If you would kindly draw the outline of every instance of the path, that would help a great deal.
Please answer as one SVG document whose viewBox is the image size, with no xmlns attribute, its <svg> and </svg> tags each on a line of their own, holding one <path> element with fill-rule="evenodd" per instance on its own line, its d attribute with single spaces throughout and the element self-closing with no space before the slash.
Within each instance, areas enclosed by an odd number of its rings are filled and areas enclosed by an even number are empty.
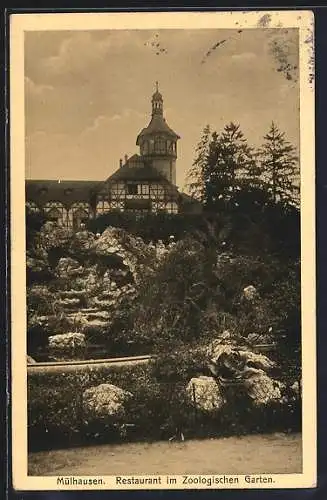
<svg viewBox="0 0 327 500">
<path fill-rule="evenodd" d="M 301 447 L 302 443 L 300 434 L 276 434 L 194 440 L 174 442 L 136 443 L 113 445 L 102 445 L 32 453 L 29 456 L 29 474 L 42 476 L 61 475 L 86 475 L 171 474 L 243 474 L 301 473 L 302 465 Z"/>
</svg>

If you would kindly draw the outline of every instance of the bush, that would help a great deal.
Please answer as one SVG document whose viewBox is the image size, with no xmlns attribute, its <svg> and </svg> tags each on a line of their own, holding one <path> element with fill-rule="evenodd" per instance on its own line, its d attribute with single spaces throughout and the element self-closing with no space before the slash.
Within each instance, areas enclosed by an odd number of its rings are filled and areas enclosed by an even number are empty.
<svg viewBox="0 0 327 500">
<path fill-rule="evenodd" d="M 28 377 L 28 412 L 29 446 L 34 449 L 50 446 L 73 444 L 84 439 L 90 431 L 85 425 L 82 404 L 83 392 L 88 388 L 105 383 L 110 383 L 133 393 L 133 381 L 135 377 L 140 379 L 147 368 L 143 365 L 122 368 L 113 366 L 99 365 L 84 365 L 81 369 L 74 371 L 61 370 L 56 372 L 29 372 Z M 111 440 L 110 435 L 106 438 Z"/>
<path fill-rule="evenodd" d="M 299 400 L 274 403 L 256 409 L 239 390 L 229 389 L 227 403 L 222 410 L 205 413 L 194 408 L 186 394 L 186 387 L 189 380 L 204 371 L 202 354 L 190 350 L 187 357 L 186 350 L 161 357 L 149 364 L 119 367 L 112 365 L 87 365 L 77 371 L 68 371 L 64 369 L 55 373 L 36 373 L 30 370 L 28 378 L 28 409 L 29 443 L 30 449 L 36 449 L 85 443 L 91 441 L 111 442 L 118 439 L 139 440 L 167 439 L 184 437 L 189 438 L 230 435 L 278 430 L 301 430 L 301 406 Z M 101 384 L 112 384 L 132 394 L 131 398 L 126 401 L 123 414 L 114 419 L 109 415 L 91 423 L 88 417 L 83 411 L 83 394 L 85 390 Z"/>
<path fill-rule="evenodd" d="M 198 214 L 168 214 L 166 213 L 152 214 L 151 213 L 143 215 L 127 213 L 110 212 L 97 217 L 96 219 L 89 222 L 89 229 L 95 233 L 102 233 L 106 228 L 110 226 L 123 229 L 133 235 L 142 238 L 146 243 L 161 241 L 168 243 L 172 234 L 176 240 L 184 238 L 197 231 L 208 233 L 207 219 L 213 219 L 222 224 L 221 218 L 218 214 L 205 216 Z"/>
<path fill-rule="evenodd" d="M 141 285 L 132 315 L 133 333 L 135 341 L 144 342 L 147 338 L 156 352 L 180 346 L 184 343 L 195 343 L 214 338 L 225 330 L 241 337 L 253 334 L 274 336 L 276 341 L 280 341 L 285 335 L 293 337 L 292 346 L 299 345 L 300 294 L 299 263 L 287 264 L 276 258 L 253 257 L 225 252 L 221 252 L 194 239 L 186 238 L 178 243 L 162 261 L 153 275 L 145 278 Z M 254 300 L 247 300 L 244 291 L 249 287 L 255 290 L 256 296 Z"/>
</svg>

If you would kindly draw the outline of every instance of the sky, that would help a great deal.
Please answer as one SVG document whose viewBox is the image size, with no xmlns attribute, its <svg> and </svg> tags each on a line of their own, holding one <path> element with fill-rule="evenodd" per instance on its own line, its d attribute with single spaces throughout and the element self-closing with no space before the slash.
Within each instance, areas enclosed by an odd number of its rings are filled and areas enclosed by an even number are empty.
<svg viewBox="0 0 327 500">
<path fill-rule="evenodd" d="M 195 157 L 195 149 L 204 127 L 209 124 L 212 130 L 221 131 L 224 125 L 232 121 L 239 124 L 250 145 L 259 146 L 272 121 L 285 133 L 288 140 L 298 148 L 299 138 L 298 30 L 294 29 L 278 29 L 257 28 L 240 30 L 234 29 L 164 29 L 157 31 L 143 30 L 33 31 L 25 32 L 25 105 L 26 177 L 32 179 L 103 180 L 119 168 L 119 159 L 137 153 L 136 138 L 141 129 L 147 125 L 151 116 L 151 99 L 157 80 L 164 100 L 164 115 L 169 126 L 179 134 L 177 166 L 177 184 L 182 190 L 185 185 L 187 173 Z"/>
</svg>

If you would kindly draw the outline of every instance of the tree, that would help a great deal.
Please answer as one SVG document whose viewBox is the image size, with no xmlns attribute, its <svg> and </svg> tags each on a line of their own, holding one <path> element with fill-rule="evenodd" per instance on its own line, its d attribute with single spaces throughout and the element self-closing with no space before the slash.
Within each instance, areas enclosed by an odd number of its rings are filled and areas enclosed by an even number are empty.
<svg viewBox="0 0 327 500">
<path fill-rule="evenodd" d="M 204 203 L 208 210 L 212 210 L 221 209 L 232 204 L 236 193 L 245 187 L 244 185 L 255 179 L 258 174 L 253 149 L 248 144 L 239 126 L 231 122 L 230 124 L 226 125 L 219 136 L 215 131 L 212 135 L 205 164 L 203 166 L 204 191 L 205 195 Z"/>
<path fill-rule="evenodd" d="M 201 138 L 196 148 L 196 157 L 188 174 L 187 179 L 187 185 L 190 195 L 198 201 L 203 202 L 205 198 L 204 183 L 203 176 L 208 154 L 210 141 L 210 127 L 211 126 L 207 125 L 203 130 Z"/>
<path fill-rule="evenodd" d="M 263 177 L 266 187 L 270 194 L 274 203 L 280 202 L 289 205 L 298 206 L 299 202 L 299 174 L 298 159 L 295 148 L 291 143 L 286 140 L 284 132 L 279 131 L 279 130 L 273 121 L 269 131 L 264 137 L 264 142 L 259 151 L 259 156 L 263 173 Z"/>
<path fill-rule="evenodd" d="M 30 250 L 35 242 L 39 234 L 41 228 L 47 220 L 46 215 L 42 212 L 38 210 L 33 210 L 28 206 L 26 206 L 25 218 L 26 226 L 26 244 L 27 250 Z"/>
</svg>

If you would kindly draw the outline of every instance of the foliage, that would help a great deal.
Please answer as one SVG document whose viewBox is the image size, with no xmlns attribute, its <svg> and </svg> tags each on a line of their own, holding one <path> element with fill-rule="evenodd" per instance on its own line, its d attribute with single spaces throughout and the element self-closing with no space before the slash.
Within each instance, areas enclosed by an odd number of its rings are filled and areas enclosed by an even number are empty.
<svg viewBox="0 0 327 500">
<path fill-rule="evenodd" d="M 235 209 L 228 224 L 227 217 L 223 226 L 221 218 L 208 215 L 202 218 L 202 228 L 176 242 L 165 244 L 161 241 L 146 244 L 140 237 L 136 237 L 119 228 L 108 228 L 100 236 L 86 231 L 73 234 L 47 225 L 41 230 L 39 251 L 43 251 L 44 264 L 51 270 L 51 278 L 45 283 L 32 282 L 28 288 L 28 352 L 37 359 L 46 346 L 51 335 L 79 332 L 86 335 L 87 344 L 86 357 L 93 345 L 102 346 L 102 356 L 143 354 L 209 339 L 227 329 L 242 336 L 254 333 L 264 335 L 270 330 L 279 335 L 292 336 L 292 342 L 299 343 L 299 291 L 294 291 L 299 285 L 299 272 L 290 258 L 259 255 L 254 240 L 251 247 L 247 248 L 255 227 L 264 250 L 271 249 L 271 240 L 264 241 L 265 227 L 258 214 L 256 226 L 249 223 L 241 212 Z M 250 306 L 241 301 L 241 290 L 251 284 L 257 287 L 261 295 L 260 301 Z M 282 231 L 286 212 L 281 212 L 279 225 L 273 231 Z M 287 232 L 284 228 L 285 238 L 280 238 L 280 249 L 287 248 Z M 56 254 L 49 263 L 49 252 L 55 249 Z M 288 231 L 289 240 L 297 232 Z M 272 240 L 275 244 L 279 239 L 275 236 Z"/>
<path fill-rule="evenodd" d="M 194 198 L 202 203 L 205 201 L 205 184 L 204 175 L 207 159 L 209 153 L 210 137 L 211 133 L 209 124 L 204 128 L 201 139 L 196 148 L 196 157 L 188 174 L 187 179 L 187 185 L 190 195 Z"/>
<path fill-rule="evenodd" d="M 133 353 L 136 348 L 141 350 L 147 347 L 130 342 L 131 331 L 130 313 L 138 294 L 139 282 L 154 272 L 158 263 L 175 243 L 171 240 L 171 244 L 165 245 L 160 241 L 155 244 L 146 244 L 141 238 L 133 236 L 120 228 L 108 228 L 99 236 L 85 230 L 75 234 L 48 222 L 39 233 L 38 251 L 43 253 L 44 265 L 52 272 L 46 283 L 35 280 L 28 283 L 28 352 L 35 357 L 42 356 L 50 336 L 72 332 L 86 334 L 88 347 L 85 356 L 93 344 L 101 344 L 108 354 L 119 355 Z M 35 277 L 35 259 L 31 265 Z"/>
<path fill-rule="evenodd" d="M 284 336 L 292 336 L 292 342 L 299 344 L 299 322 L 300 306 L 299 263 L 284 262 L 276 258 L 239 255 L 229 252 L 222 253 L 213 248 L 193 239 L 185 239 L 177 244 L 159 266 L 155 275 L 141 284 L 136 307 L 132 312 L 133 336 L 135 342 L 146 341 L 147 345 L 153 343 L 153 352 L 172 350 L 184 344 L 197 344 L 216 337 L 226 329 L 240 338 L 253 333 L 260 335 L 273 334 L 278 342 Z M 244 301 L 243 290 L 249 285 L 255 286 L 258 291 L 258 299 L 253 302 Z"/>
<path fill-rule="evenodd" d="M 92 348 L 100 348 L 101 357 L 152 353 L 157 357 L 148 365 L 123 369 L 86 367 L 78 372 L 28 375 L 30 440 L 74 440 L 74 436 L 109 439 L 133 434 L 137 438 L 172 438 L 185 433 L 193 436 L 248 431 L 274 428 L 273 416 L 281 428 L 289 410 L 290 427 L 300 425 L 300 403 L 271 405 L 264 409 L 250 407 L 241 394 L 233 395 L 224 410 L 208 416 L 198 414 L 186 396 L 185 387 L 192 377 L 209 376 L 205 353 L 208 345 L 225 335 L 231 336 L 236 345 L 271 342 L 276 346 L 276 357 L 283 372 L 300 379 L 301 320 L 300 315 L 300 219 L 289 178 L 296 172 L 294 150 L 274 125 L 266 136 L 258 163 L 257 153 L 249 146 L 238 125 L 231 123 L 219 134 L 205 127 L 189 177 L 191 193 L 205 204 L 206 210 L 202 215 L 188 215 L 107 213 L 90 222 L 88 229 L 76 233 L 29 214 L 27 232 L 27 263 L 28 353 L 38 360 L 50 355 L 53 342 L 61 349 L 66 340 L 80 335 L 85 358 L 96 357 Z M 108 382 L 134 395 L 127 401 L 123 417 L 116 423 L 105 419 L 91 425 L 82 412 L 83 391 Z"/>
<path fill-rule="evenodd" d="M 208 125 L 204 130 L 196 151 L 197 155 L 188 175 L 188 187 L 192 196 L 204 203 L 205 211 L 214 212 L 229 209 L 234 206 L 236 202 L 234 198 L 238 191 L 257 187 L 260 171 L 256 162 L 254 150 L 248 144 L 239 126 L 231 122 L 224 127 L 223 131 L 219 134 L 215 131 L 211 133 Z"/>
<path fill-rule="evenodd" d="M 299 206 L 299 189 L 298 185 L 299 179 L 298 159 L 295 148 L 285 139 L 285 133 L 279 131 L 275 123 L 273 122 L 268 133 L 264 137 L 265 141 L 260 149 L 259 154 L 263 174 L 263 178 L 266 185 L 265 188 L 271 195 L 274 203 L 278 201 L 287 204 Z"/>
<path fill-rule="evenodd" d="M 115 227 L 123 229 L 133 236 L 142 238 L 145 243 L 150 243 L 157 244 L 160 240 L 165 244 L 169 243 L 172 236 L 176 242 L 197 231 L 207 232 L 206 216 L 199 214 L 175 214 L 161 213 L 155 214 L 151 213 L 143 214 L 137 214 L 125 212 L 109 212 L 99 216 L 95 219 L 89 222 L 89 229 L 96 234 L 102 234 L 107 227 Z M 219 221 L 219 215 L 215 216 Z"/>
<path fill-rule="evenodd" d="M 229 435 L 277 430 L 299 430 L 301 419 L 300 401 L 288 403 L 278 402 L 262 408 L 251 407 L 237 392 L 228 394 L 228 401 L 223 411 L 214 412 L 208 415 L 195 411 L 187 396 L 186 388 L 189 377 L 202 371 L 203 367 L 196 361 L 192 363 L 191 357 L 183 358 L 184 350 L 168 356 L 160 357 L 153 364 L 119 368 L 112 365 L 102 365 L 95 368 L 88 364 L 78 371 L 58 371 L 54 373 L 30 373 L 28 379 L 28 407 L 29 445 L 31 449 L 36 449 L 84 443 L 88 440 L 106 442 L 124 439 L 132 440 L 173 439 Z M 109 414 L 107 419 L 103 414 L 97 421 L 90 421 L 88 412 L 83 409 L 84 391 L 102 384 L 111 384 L 132 394 L 124 406 L 124 412 L 113 419 Z"/>
<path fill-rule="evenodd" d="M 258 212 L 264 213 L 279 204 L 285 211 L 290 207 L 299 207 L 299 176 L 298 159 L 294 146 L 286 140 L 285 133 L 280 131 L 273 122 L 264 138 L 264 142 L 260 148 L 256 150 L 249 145 L 238 124 L 230 123 L 219 134 L 215 131 L 211 133 L 208 125 L 204 130 L 197 148 L 197 155 L 189 172 L 188 187 L 192 196 L 202 201 L 207 212 L 231 212 L 240 210 L 249 217 Z"/>
<path fill-rule="evenodd" d="M 206 161 L 203 167 L 203 173 L 205 192 L 205 208 L 210 211 L 214 211 L 234 205 L 234 194 L 239 190 L 243 180 L 252 177 L 256 174 L 256 166 L 254 158 L 253 150 L 248 144 L 239 126 L 233 123 L 226 125 L 219 136 L 215 131 L 212 136 Z"/>
</svg>

